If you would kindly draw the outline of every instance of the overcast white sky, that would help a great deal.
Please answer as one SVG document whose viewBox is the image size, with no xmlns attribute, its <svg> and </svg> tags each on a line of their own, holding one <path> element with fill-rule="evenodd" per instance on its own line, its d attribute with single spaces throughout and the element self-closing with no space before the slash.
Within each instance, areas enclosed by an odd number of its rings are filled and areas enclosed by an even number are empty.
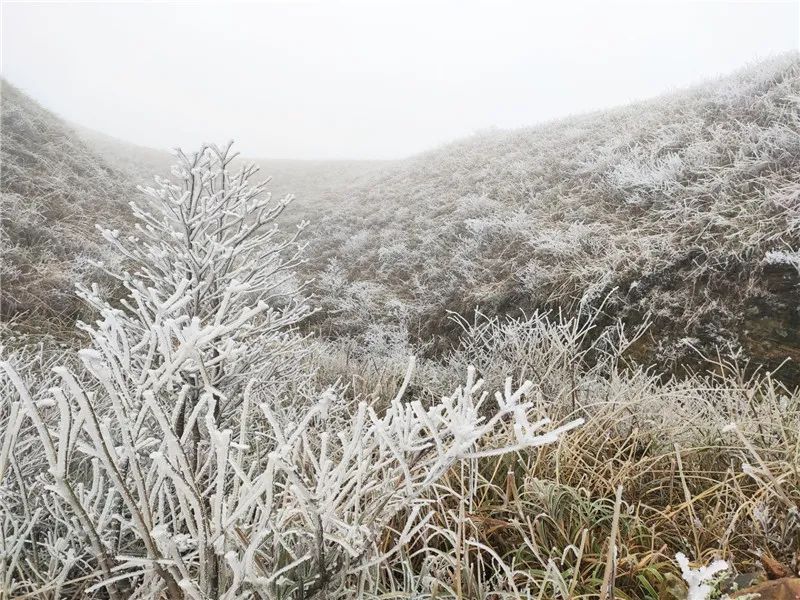
<svg viewBox="0 0 800 600">
<path fill-rule="evenodd" d="M 328 0 L 237 4 L 129 3 L 2 3 L 2 75 L 67 120 L 140 144 L 164 148 L 235 139 L 245 155 L 278 158 L 393 158 L 409 155 L 487 127 L 519 127 L 574 113 L 626 103 L 734 70 L 758 59 L 797 48 L 800 40 L 799 2 L 533 2 L 405 1 L 339 2 Z"/>
</svg>

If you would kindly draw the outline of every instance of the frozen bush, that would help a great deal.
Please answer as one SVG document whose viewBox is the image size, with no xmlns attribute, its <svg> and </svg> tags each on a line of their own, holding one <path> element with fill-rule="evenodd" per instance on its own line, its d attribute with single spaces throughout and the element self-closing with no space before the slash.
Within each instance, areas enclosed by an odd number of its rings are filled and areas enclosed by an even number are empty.
<svg viewBox="0 0 800 600">
<path fill-rule="evenodd" d="M 5 425 L 0 456 L 0 501 L 22 492 L 27 502 L 7 504 L 2 525 L 6 537 L 1 574 L 10 592 L 58 595 L 60 589 L 82 582 L 86 594 L 116 598 L 169 598 L 350 597 L 359 590 L 376 588 L 381 565 L 427 524 L 421 514 L 426 494 L 456 462 L 553 443 L 581 420 L 550 428 L 524 396 L 533 388 L 529 381 L 514 389 L 509 378 L 494 396 L 494 408 L 471 367 L 464 385 L 432 404 L 403 400 L 412 375 L 413 360 L 394 400 L 348 401 L 334 387 L 314 391 L 302 369 L 302 339 L 292 328 L 309 311 L 299 289 L 287 296 L 284 286 L 302 251 L 295 235 L 280 239 L 276 227 L 267 227 L 289 202 L 272 203 L 261 184 L 250 186 L 251 166 L 231 175 L 229 148 L 206 147 L 190 157 L 179 152 L 174 183 L 162 180 L 147 192 L 147 206 L 131 205 L 140 223 L 137 237 L 125 238 L 113 229 L 102 234 L 126 260 L 129 271 L 111 272 L 128 293 L 118 305 L 103 298 L 97 287 L 80 289 L 82 297 L 100 313 L 94 324 L 81 324 L 92 345 L 78 352 L 80 366 L 57 365 L 43 382 L 25 380 L 15 359 L 2 363 L 4 398 L 0 413 Z M 15 447 L 37 452 L 23 472 Z M 29 487 L 44 490 L 46 502 L 28 493 Z M 514 432 L 495 443 L 493 434 L 500 430 Z M 43 529 L 56 535 L 42 544 Z"/>
</svg>

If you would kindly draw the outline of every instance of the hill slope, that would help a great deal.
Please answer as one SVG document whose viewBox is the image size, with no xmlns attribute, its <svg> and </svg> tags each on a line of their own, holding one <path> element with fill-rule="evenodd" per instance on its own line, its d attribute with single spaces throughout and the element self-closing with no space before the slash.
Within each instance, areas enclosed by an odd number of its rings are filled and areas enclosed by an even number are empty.
<svg viewBox="0 0 800 600">
<path fill-rule="evenodd" d="M 325 312 L 317 316 L 322 332 L 375 335 L 379 322 L 402 320 L 413 338 L 438 340 L 437 347 L 445 347 L 455 324 L 447 318 L 450 310 L 468 313 L 478 306 L 488 313 L 511 314 L 547 307 L 570 310 L 603 302 L 607 313 L 639 322 L 647 310 L 654 313 L 653 337 L 634 350 L 642 360 L 681 361 L 694 353 L 689 346 L 709 351 L 716 343 L 743 347 L 749 355 L 773 368 L 788 356 L 800 362 L 797 255 L 800 237 L 800 59 L 790 54 L 706 85 L 619 109 L 577 117 L 518 131 L 497 131 L 476 136 L 408 160 L 344 193 L 349 209 L 330 212 L 316 232 L 310 273 L 316 274 Z"/>
<path fill-rule="evenodd" d="M 2 139 L 0 145 L 2 171 L 0 179 L 0 272 L 2 318 L 24 318 L 29 328 L 52 332 L 58 329 L 59 324 L 72 322 L 80 310 L 73 293 L 75 281 L 99 278 L 99 272 L 88 263 L 90 258 L 98 259 L 102 254 L 99 235 L 94 228 L 96 221 L 115 226 L 122 222 L 118 215 L 125 214 L 133 189 L 122 174 L 112 168 L 84 144 L 67 124 L 40 106 L 9 83 L 2 81 L 0 85 Z"/>
</svg>

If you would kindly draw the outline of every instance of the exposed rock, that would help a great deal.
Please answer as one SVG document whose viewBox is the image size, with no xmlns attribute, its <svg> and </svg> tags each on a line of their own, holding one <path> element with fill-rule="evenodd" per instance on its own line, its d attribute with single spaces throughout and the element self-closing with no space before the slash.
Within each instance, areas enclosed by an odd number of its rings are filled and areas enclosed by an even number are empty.
<svg viewBox="0 0 800 600">
<path fill-rule="evenodd" d="M 753 594 L 758 594 L 757 598 L 760 600 L 800 600 L 800 578 L 784 578 L 779 580 L 768 581 L 764 583 L 741 590 L 731 595 L 731 598 L 746 598 Z"/>
<path fill-rule="evenodd" d="M 772 557 L 766 554 L 761 556 L 761 561 L 769 580 L 774 580 L 793 577 L 794 574 L 791 569 Z"/>
</svg>

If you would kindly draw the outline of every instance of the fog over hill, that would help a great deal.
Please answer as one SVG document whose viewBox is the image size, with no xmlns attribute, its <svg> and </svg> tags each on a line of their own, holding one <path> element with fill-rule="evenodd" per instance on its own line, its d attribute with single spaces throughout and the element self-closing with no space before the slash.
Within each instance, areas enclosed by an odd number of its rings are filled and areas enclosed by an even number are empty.
<svg viewBox="0 0 800 600">
<path fill-rule="evenodd" d="M 367 160 L 304 160 L 240 157 L 237 164 L 252 162 L 260 168 L 260 177 L 271 177 L 270 193 L 279 198 L 291 193 L 295 198 L 293 209 L 284 213 L 283 218 L 290 222 L 295 222 L 303 218 L 313 219 L 320 207 L 328 202 L 336 203 L 342 191 L 354 185 L 363 178 L 390 165 L 395 161 Z M 173 152 L 138 146 L 77 125 L 76 130 L 82 140 L 107 162 L 128 175 L 131 180 L 143 185 L 151 185 L 154 175 L 169 176 L 171 167 L 175 160 Z"/>
</svg>

